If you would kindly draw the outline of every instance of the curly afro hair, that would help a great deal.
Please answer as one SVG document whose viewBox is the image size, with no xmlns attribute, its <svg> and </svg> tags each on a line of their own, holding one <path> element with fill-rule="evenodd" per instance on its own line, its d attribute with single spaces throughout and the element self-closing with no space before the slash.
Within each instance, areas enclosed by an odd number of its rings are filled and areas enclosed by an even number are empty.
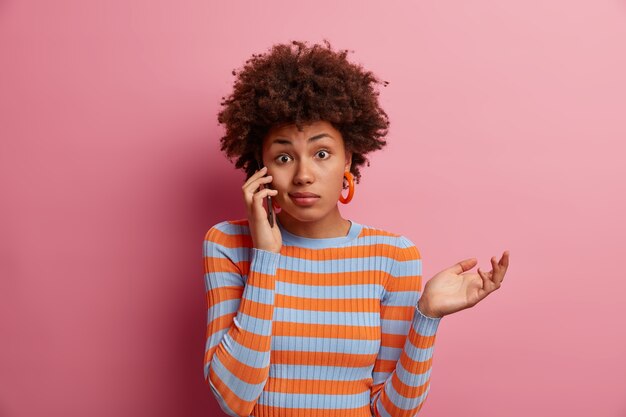
<svg viewBox="0 0 626 417">
<path fill-rule="evenodd" d="M 293 41 L 289 44 L 276 44 L 270 48 L 269 53 L 253 54 L 241 71 L 232 70 L 232 74 L 237 76 L 232 93 L 228 98 L 222 97 L 221 110 L 218 115 L 218 123 L 225 125 L 226 133 L 220 140 L 221 149 L 232 163 L 232 157 L 237 157 L 235 168 L 245 170 L 248 179 L 258 168 L 256 162 L 261 152 L 263 139 L 272 127 L 286 123 L 295 124 L 301 132 L 304 124 L 323 120 L 328 122 L 342 134 L 346 151 L 352 152 L 352 164 L 350 169 L 358 184 L 361 175 L 359 167 L 369 162 L 364 155 L 387 145 L 384 137 L 388 134 L 389 120 L 387 115 L 378 103 L 379 92 L 374 88 L 376 84 L 388 85 L 388 81 L 381 81 L 371 72 L 347 60 L 348 50 L 334 51 L 328 41 L 324 39 L 325 46 L 316 44 L 308 48 L 305 42 Z"/>
</svg>

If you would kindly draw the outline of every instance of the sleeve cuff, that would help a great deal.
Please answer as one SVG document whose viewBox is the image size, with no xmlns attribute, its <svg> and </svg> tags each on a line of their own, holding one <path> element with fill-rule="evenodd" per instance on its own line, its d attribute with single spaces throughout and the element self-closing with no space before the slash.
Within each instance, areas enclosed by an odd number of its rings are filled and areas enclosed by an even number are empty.
<svg viewBox="0 0 626 417">
<path fill-rule="evenodd" d="M 422 313 L 416 305 L 415 310 L 415 315 L 414 319 L 415 323 L 415 329 L 418 333 L 422 335 L 429 336 L 435 334 L 442 318 L 432 317 L 427 316 Z"/>
<path fill-rule="evenodd" d="M 250 270 L 261 273 L 269 275 L 275 275 L 278 265 L 281 254 L 256 248 L 251 248 Z"/>
</svg>

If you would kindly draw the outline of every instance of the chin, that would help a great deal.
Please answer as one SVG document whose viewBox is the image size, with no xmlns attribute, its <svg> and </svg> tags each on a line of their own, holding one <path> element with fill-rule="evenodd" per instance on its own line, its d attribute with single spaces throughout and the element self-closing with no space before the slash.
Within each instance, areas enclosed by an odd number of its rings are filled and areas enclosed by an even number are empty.
<svg viewBox="0 0 626 417">
<path fill-rule="evenodd" d="M 285 210 L 283 207 L 282 209 L 288 216 L 301 222 L 309 222 L 318 220 L 323 217 L 317 209 L 309 208 L 296 207 L 295 209 Z"/>
</svg>

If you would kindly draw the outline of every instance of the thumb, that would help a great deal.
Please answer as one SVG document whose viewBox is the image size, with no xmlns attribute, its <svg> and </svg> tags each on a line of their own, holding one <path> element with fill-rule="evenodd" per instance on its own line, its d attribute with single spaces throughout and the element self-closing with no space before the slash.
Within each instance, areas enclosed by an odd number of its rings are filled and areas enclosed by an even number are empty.
<svg viewBox="0 0 626 417">
<path fill-rule="evenodd" d="M 459 262 L 448 268 L 448 270 L 458 275 L 473 268 L 473 267 L 477 265 L 477 259 L 475 258 L 468 258 Z"/>
</svg>

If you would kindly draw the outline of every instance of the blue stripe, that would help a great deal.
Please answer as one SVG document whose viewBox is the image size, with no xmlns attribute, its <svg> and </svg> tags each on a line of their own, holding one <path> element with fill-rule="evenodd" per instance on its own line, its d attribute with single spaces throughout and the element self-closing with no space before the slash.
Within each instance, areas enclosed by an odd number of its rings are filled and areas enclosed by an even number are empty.
<svg viewBox="0 0 626 417">
<path fill-rule="evenodd" d="M 377 323 L 379 319 L 379 313 L 375 312 L 346 312 L 324 311 L 302 310 L 287 308 L 275 307 L 274 314 L 274 320 L 279 322 L 279 318 L 289 318 L 289 322 L 312 324 L 324 324 L 353 325 L 356 323 Z"/>
<path fill-rule="evenodd" d="M 381 417 L 393 417 L 384 407 L 384 406 L 380 400 L 380 395 L 379 396 L 376 401 L 377 401 L 377 409 Z M 381 394 L 382 391 L 379 391 L 379 394 Z"/>
<path fill-rule="evenodd" d="M 209 380 L 210 387 L 220 406 L 225 413 L 230 416 L 235 417 L 240 417 L 236 413 L 232 411 L 225 401 L 221 394 L 213 384 L 212 381 Z"/>
<path fill-rule="evenodd" d="M 356 245 L 367 245 L 386 244 L 402 248 L 406 247 L 408 239 L 403 236 L 396 234 L 396 236 L 390 235 L 372 235 L 359 237 L 356 241 Z M 250 235 L 250 231 L 249 226 L 245 225 L 230 224 L 226 220 L 215 225 L 215 228 L 228 235 Z M 384 231 L 365 225 L 361 225 L 363 230 L 367 229 L 370 230 L 377 230 Z"/>
<path fill-rule="evenodd" d="M 232 272 L 225 272 L 221 271 L 219 272 L 208 272 L 204 274 L 205 284 L 207 290 L 224 287 L 240 286 L 243 287 L 245 283 L 243 276 L 238 273 Z"/>
<path fill-rule="evenodd" d="M 402 349 L 400 348 L 396 348 L 384 346 L 380 346 L 380 350 L 378 355 L 379 359 L 396 361 L 399 359 Z"/>
<path fill-rule="evenodd" d="M 236 224 L 228 223 L 228 221 L 224 221 L 215 225 L 214 227 L 219 230 L 225 234 L 231 235 L 244 234 L 249 234 L 249 226 L 245 225 L 240 225 Z"/>
<path fill-rule="evenodd" d="M 398 362 L 396 366 L 396 373 L 400 381 L 409 386 L 414 387 L 418 387 L 422 385 L 426 382 L 430 376 L 432 368 L 430 368 L 425 372 L 420 374 L 416 374 L 412 373 L 407 370 L 402 366 L 401 362 Z"/>
<path fill-rule="evenodd" d="M 386 392 L 389 399 L 395 406 L 403 410 L 409 410 L 416 407 L 420 404 L 425 400 L 428 393 L 427 390 L 420 395 L 414 398 L 408 398 L 403 396 L 396 391 L 392 384 L 387 384 L 385 387 Z"/>
<path fill-rule="evenodd" d="M 361 380 L 370 377 L 371 372 L 373 365 L 371 366 L 356 368 L 350 368 L 335 366 L 301 365 L 270 364 L 270 377 L 276 378 L 293 379 L 320 380 L 335 380 L 344 381 Z"/>
<path fill-rule="evenodd" d="M 417 291 L 397 291 L 395 292 L 385 292 L 382 298 L 382 304 L 386 306 L 416 306 L 419 300 L 421 293 Z"/>
<path fill-rule="evenodd" d="M 268 366 L 270 362 L 270 352 L 262 352 L 246 348 L 233 339 L 228 333 L 224 337 L 224 346 L 228 354 L 233 356 L 240 362 L 248 366 L 258 368 L 264 368 Z"/>
<path fill-rule="evenodd" d="M 362 354 L 372 354 L 378 352 L 379 344 L 379 340 L 344 339 L 332 338 L 319 338 L 307 337 L 285 336 L 272 336 L 271 349 L 275 351 L 295 351 L 318 352 L 346 353 L 351 354 L 359 353 Z"/>
<path fill-rule="evenodd" d="M 356 394 L 334 395 L 330 394 L 297 394 L 273 392 L 263 391 L 259 398 L 258 403 L 264 405 L 269 405 L 277 407 L 313 409 L 331 409 L 354 408 L 362 407 L 369 404 L 371 390 L 367 390 L 363 392 Z"/>
<path fill-rule="evenodd" d="M 373 284 L 362 284 L 330 286 L 323 286 L 296 284 L 279 281 L 277 279 L 276 284 L 276 291 L 279 293 L 315 299 L 350 299 L 373 298 L 380 298 L 383 288 L 381 285 Z"/>
<path fill-rule="evenodd" d="M 237 396 L 245 401 L 252 401 L 256 399 L 259 393 L 263 388 L 266 383 L 266 380 L 258 384 L 249 384 L 242 380 L 232 373 L 220 362 L 218 357 L 215 357 L 211 364 L 212 369 L 222 382 L 228 386 Z"/>
<path fill-rule="evenodd" d="M 217 303 L 210 307 L 207 311 L 207 323 L 209 323 L 213 320 L 218 318 L 224 315 L 232 313 L 238 310 L 241 300 L 242 299 L 230 299 Z"/>
<path fill-rule="evenodd" d="M 274 300 L 275 290 L 267 289 L 255 286 L 251 284 L 247 284 L 242 295 L 245 299 L 268 305 L 274 305 Z"/>
<path fill-rule="evenodd" d="M 411 324 L 411 320 L 390 320 L 381 318 L 380 322 L 381 324 L 381 332 L 387 334 L 402 335 L 406 336 L 408 334 Z"/>
<path fill-rule="evenodd" d="M 405 245 L 399 237 L 379 235 L 371 235 L 369 236 L 363 236 L 356 239 L 354 246 L 364 246 L 373 245 L 384 244 L 404 249 Z"/>
<path fill-rule="evenodd" d="M 271 336 L 272 326 L 272 320 L 268 320 L 256 318 L 248 315 L 244 313 L 238 312 L 237 316 L 234 319 L 235 324 L 249 332 L 257 335 L 264 336 Z"/>
<path fill-rule="evenodd" d="M 400 277 L 418 275 L 422 275 L 422 259 L 411 259 L 413 260 L 401 261 L 396 263 L 392 272 L 394 277 Z"/>
<path fill-rule="evenodd" d="M 228 332 L 229 328 L 225 328 L 214 333 L 210 336 L 207 339 L 205 345 L 205 353 L 210 349 L 213 347 L 218 345 L 222 339 L 224 334 Z"/>
<path fill-rule="evenodd" d="M 419 310 L 416 306 L 412 323 L 412 327 L 415 332 L 424 336 L 431 336 L 435 335 L 439 324 L 442 318 L 430 318 L 426 317 L 422 314 L 420 314 Z M 418 331 L 418 327 L 422 330 Z"/>
<path fill-rule="evenodd" d="M 406 352 L 409 357 L 414 361 L 424 361 L 431 358 L 434 350 L 434 345 L 429 348 L 419 348 L 414 346 L 408 338 L 407 339 L 405 345 Z"/>
</svg>

